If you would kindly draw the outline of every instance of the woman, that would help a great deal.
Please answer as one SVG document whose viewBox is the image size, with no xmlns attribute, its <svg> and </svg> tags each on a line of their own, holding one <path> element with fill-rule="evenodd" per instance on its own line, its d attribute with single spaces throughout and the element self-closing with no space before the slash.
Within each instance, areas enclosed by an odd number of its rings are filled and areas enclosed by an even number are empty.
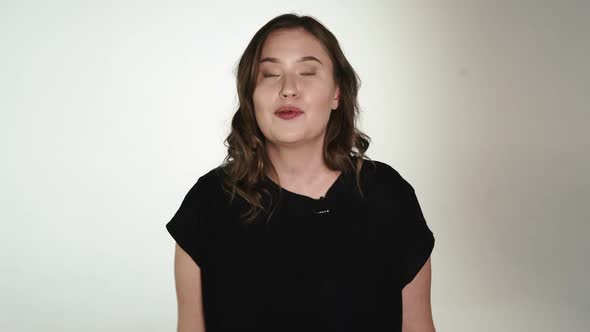
<svg viewBox="0 0 590 332">
<path fill-rule="evenodd" d="M 356 128 L 358 78 L 343 54 L 334 35 L 312 17 L 287 14 L 272 19 L 255 34 L 241 58 L 236 76 L 240 107 L 233 117 L 231 134 L 226 139 L 228 153 L 223 164 L 203 175 L 189 191 L 167 228 L 176 241 L 175 271 L 178 306 L 178 331 L 244 331 L 434 331 L 430 303 L 430 257 L 434 244 L 434 238 L 425 221 L 413 188 L 389 164 L 364 158 L 370 139 Z"/>
</svg>

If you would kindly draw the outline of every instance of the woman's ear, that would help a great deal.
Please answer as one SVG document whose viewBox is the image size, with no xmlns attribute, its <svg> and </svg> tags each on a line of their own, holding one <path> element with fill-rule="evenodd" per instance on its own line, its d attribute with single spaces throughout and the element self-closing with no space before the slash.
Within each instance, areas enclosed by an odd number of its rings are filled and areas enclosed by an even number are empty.
<svg viewBox="0 0 590 332">
<path fill-rule="evenodd" d="M 333 110 L 337 109 L 339 105 L 340 95 L 340 90 L 339 86 L 337 86 L 335 92 L 334 97 L 332 103 L 331 109 Z"/>
</svg>

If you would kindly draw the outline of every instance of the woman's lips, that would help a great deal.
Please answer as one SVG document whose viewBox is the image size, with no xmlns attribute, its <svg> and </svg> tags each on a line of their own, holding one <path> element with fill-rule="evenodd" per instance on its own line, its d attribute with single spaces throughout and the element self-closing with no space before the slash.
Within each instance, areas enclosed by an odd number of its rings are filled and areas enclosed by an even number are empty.
<svg viewBox="0 0 590 332">
<path fill-rule="evenodd" d="M 295 118 L 304 112 L 300 110 L 300 109 L 294 106 L 283 106 L 278 109 L 275 113 L 275 114 L 281 118 L 286 120 Z"/>
<path fill-rule="evenodd" d="M 303 113 L 304 112 L 298 111 L 288 110 L 290 111 L 280 111 L 276 113 L 275 114 L 281 118 L 286 120 L 295 118 L 296 117 Z"/>
</svg>

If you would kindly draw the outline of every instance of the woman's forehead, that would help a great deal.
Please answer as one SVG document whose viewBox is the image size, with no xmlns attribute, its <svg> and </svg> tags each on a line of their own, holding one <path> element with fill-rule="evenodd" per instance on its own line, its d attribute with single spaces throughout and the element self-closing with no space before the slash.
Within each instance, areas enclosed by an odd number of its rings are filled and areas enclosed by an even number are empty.
<svg viewBox="0 0 590 332">
<path fill-rule="evenodd" d="M 304 58 L 308 60 L 314 58 L 318 60 L 321 64 L 325 64 L 330 59 L 322 44 L 315 36 L 302 29 L 291 29 L 289 30 L 279 30 L 271 32 L 264 43 L 261 54 L 260 60 L 268 59 L 272 59 L 271 63 L 292 62 L 301 62 L 300 60 Z"/>
</svg>

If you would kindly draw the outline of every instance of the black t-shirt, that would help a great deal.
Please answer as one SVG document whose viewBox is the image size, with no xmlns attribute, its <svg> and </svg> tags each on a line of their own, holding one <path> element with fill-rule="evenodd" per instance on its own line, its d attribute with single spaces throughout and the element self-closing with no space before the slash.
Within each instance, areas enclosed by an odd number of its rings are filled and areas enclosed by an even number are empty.
<svg viewBox="0 0 590 332">
<path fill-rule="evenodd" d="M 263 212 L 253 225 L 244 226 L 239 217 L 246 205 L 238 195 L 230 206 L 228 196 L 222 189 L 222 170 L 219 166 L 201 177 L 188 192 L 174 216 L 166 225 L 168 231 L 179 245 L 191 256 L 201 269 L 202 291 L 206 328 L 208 332 L 229 331 L 401 331 L 402 311 L 402 288 L 412 280 L 430 256 L 434 246 L 434 236 L 426 224 L 413 187 L 393 168 L 384 162 L 364 160 L 361 172 L 361 181 L 364 197 L 359 196 L 353 173 L 342 172 L 323 198 L 316 199 L 283 189 L 279 197 L 279 186 L 267 177 L 263 183 L 281 203 L 267 225 Z"/>
</svg>

